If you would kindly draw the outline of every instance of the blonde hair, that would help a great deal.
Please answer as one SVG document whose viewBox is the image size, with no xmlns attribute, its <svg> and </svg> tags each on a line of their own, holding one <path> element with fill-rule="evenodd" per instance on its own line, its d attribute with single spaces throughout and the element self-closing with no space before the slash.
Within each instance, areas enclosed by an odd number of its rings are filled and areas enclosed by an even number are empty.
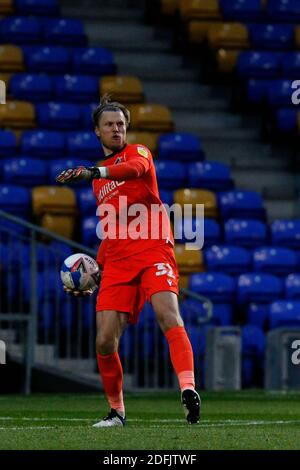
<svg viewBox="0 0 300 470">
<path fill-rule="evenodd" d="M 108 111 L 116 112 L 121 111 L 123 114 L 125 118 L 126 123 L 126 127 L 128 128 L 130 123 L 130 112 L 125 106 L 120 103 L 116 101 L 111 101 L 111 96 L 110 94 L 106 94 L 101 98 L 100 103 L 94 111 L 93 110 L 92 116 L 93 122 L 95 127 L 98 127 L 99 121 L 103 112 Z"/>
</svg>

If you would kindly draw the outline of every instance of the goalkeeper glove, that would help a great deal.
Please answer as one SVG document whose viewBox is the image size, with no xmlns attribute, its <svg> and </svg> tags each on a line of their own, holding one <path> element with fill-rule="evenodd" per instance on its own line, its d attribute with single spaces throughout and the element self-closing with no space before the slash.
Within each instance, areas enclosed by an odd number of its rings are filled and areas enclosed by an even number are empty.
<svg viewBox="0 0 300 470">
<path fill-rule="evenodd" d="M 68 169 L 61 172 L 56 178 L 56 182 L 61 183 L 65 183 L 86 180 L 95 179 L 107 176 L 107 172 L 105 167 L 100 168 L 96 167 L 90 167 L 78 166 L 80 167 Z"/>
</svg>

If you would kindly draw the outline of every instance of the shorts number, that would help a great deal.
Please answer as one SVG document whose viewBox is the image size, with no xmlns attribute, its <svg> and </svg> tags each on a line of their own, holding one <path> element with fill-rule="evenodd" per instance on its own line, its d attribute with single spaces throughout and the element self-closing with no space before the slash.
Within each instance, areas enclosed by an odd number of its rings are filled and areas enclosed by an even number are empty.
<svg viewBox="0 0 300 470">
<path fill-rule="evenodd" d="M 173 274 L 173 270 L 169 263 L 155 263 L 154 266 L 156 266 L 157 269 L 156 276 L 159 276 L 166 275 L 174 279 L 175 279 L 175 275 Z"/>
</svg>

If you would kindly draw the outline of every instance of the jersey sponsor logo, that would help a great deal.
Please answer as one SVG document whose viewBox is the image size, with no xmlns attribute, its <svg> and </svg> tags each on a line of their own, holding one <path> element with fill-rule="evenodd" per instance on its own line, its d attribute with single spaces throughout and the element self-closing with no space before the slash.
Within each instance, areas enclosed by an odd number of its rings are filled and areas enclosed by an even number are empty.
<svg viewBox="0 0 300 470">
<path fill-rule="evenodd" d="M 98 194 L 98 200 L 101 202 L 104 198 L 106 196 L 113 191 L 119 186 L 123 185 L 126 182 L 124 181 L 113 181 L 113 180 L 108 183 L 105 184 L 100 190 Z"/>
<path fill-rule="evenodd" d="M 139 146 L 137 148 L 138 153 L 142 156 L 146 158 L 148 158 L 149 154 L 149 153 L 146 148 Z"/>
</svg>

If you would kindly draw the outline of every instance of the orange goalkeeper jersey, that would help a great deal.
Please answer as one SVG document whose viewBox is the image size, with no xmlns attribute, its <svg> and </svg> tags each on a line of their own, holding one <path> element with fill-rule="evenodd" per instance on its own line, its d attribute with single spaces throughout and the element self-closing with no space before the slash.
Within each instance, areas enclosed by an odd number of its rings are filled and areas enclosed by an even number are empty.
<svg viewBox="0 0 300 470">
<path fill-rule="evenodd" d="M 93 191 L 97 201 L 99 218 L 101 223 L 103 240 L 98 251 L 97 262 L 102 265 L 106 259 L 115 260 L 128 257 L 134 254 L 168 242 L 173 245 L 174 241 L 167 212 L 159 197 L 155 168 L 151 153 L 147 147 L 138 144 L 132 145 L 126 144 L 123 149 L 110 155 L 100 165 L 108 168 L 109 178 L 93 179 Z"/>
</svg>

